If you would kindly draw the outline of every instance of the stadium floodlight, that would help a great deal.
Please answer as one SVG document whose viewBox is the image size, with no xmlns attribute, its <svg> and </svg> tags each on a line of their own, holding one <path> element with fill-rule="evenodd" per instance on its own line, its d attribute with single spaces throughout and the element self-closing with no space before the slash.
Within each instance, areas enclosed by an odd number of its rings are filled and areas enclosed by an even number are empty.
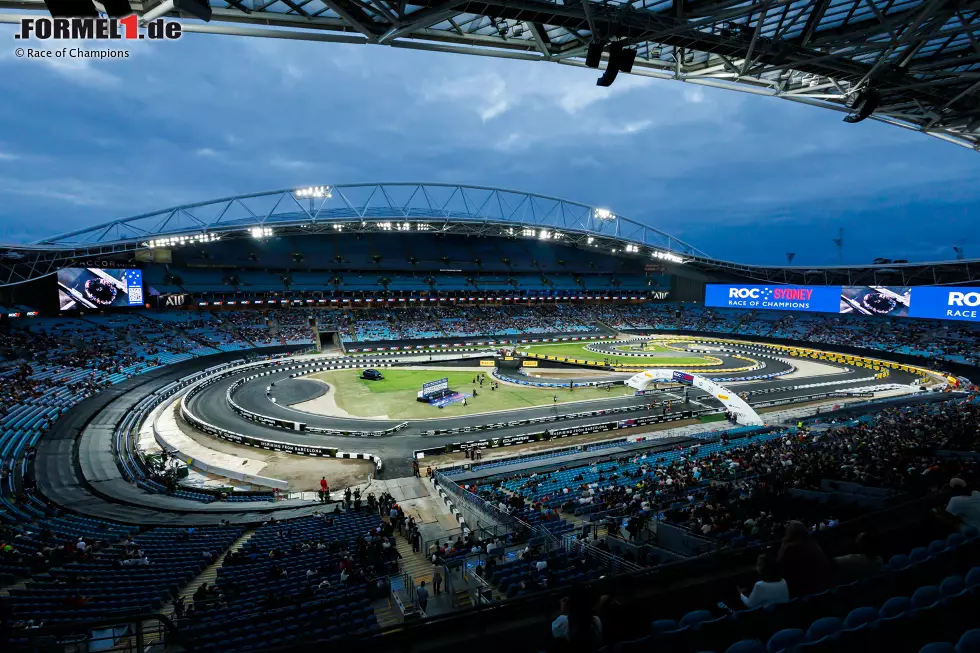
<svg viewBox="0 0 980 653">
<path fill-rule="evenodd" d="M 171 248 L 189 244 L 197 244 L 214 242 L 221 239 L 218 234 L 210 233 L 197 233 L 197 234 L 174 236 L 155 239 L 144 242 L 142 246 L 152 249 L 166 247 Z"/>
<path fill-rule="evenodd" d="M 526 228 L 522 229 L 521 235 L 527 237 L 531 237 L 531 238 L 535 237 L 537 233 L 535 229 L 529 228 Z"/>
<path fill-rule="evenodd" d="M 590 236 L 587 239 L 587 244 L 591 245 L 592 244 L 594 243 L 594 237 Z"/>
<path fill-rule="evenodd" d="M 250 235 L 254 238 L 258 239 L 266 237 L 269 237 L 273 235 L 273 229 L 266 227 L 254 227 L 249 230 Z"/>
<path fill-rule="evenodd" d="M 651 257 L 674 263 L 681 264 L 687 262 L 681 257 L 669 252 L 655 250 L 651 252 Z"/>
<path fill-rule="evenodd" d="M 326 198 L 328 199 L 332 197 L 332 188 L 328 186 L 314 186 L 310 187 L 300 188 L 294 191 L 295 196 L 299 198 Z"/>
<path fill-rule="evenodd" d="M 542 229 L 539 234 L 539 238 L 543 240 L 546 240 L 551 238 L 551 233 L 547 230 Z"/>
<path fill-rule="evenodd" d="M 341 231 L 344 229 L 344 225 L 342 224 L 334 224 L 333 227 L 333 229 L 337 231 Z"/>
<path fill-rule="evenodd" d="M 639 250 L 638 246 L 634 245 L 627 245 L 625 249 L 626 253 L 635 253 Z"/>
<path fill-rule="evenodd" d="M 604 221 L 610 221 L 615 220 L 616 216 L 612 212 L 607 209 L 600 208 L 596 208 L 593 212 L 593 216 L 597 219 Z"/>
</svg>

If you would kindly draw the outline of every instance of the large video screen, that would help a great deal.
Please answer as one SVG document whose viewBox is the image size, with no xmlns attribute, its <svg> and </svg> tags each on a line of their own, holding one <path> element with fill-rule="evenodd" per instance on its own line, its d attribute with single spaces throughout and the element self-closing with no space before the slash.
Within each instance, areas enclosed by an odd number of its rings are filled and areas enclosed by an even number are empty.
<svg viewBox="0 0 980 653">
<path fill-rule="evenodd" d="M 909 311 L 910 317 L 958 320 L 980 322 L 980 288 L 974 287 L 913 287 L 911 295 L 912 299 Z"/>
<path fill-rule="evenodd" d="M 84 310 L 138 306 L 143 306 L 142 270 L 135 269 L 68 268 L 57 271 L 60 310 Z"/>
<path fill-rule="evenodd" d="M 840 303 L 840 314 L 850 314 L 907 317 L 909 312 L 912 288 L 908 287 L 866 286 L 846 286 L 841 288 Z"/>
<path fill-rule="evenodd" d="M 705 305 L 710 307 L 835 313 L 853 315 L 924 318 L 975 321 L 980 322 L 980 288 L 961 287 L 903 286 L 799 286 L 706 284 Z"/>
<path fill-rule="evenodd" d="M 711 307 L 724 307 L 760 310 L 775 310 L 817 312 L 838 312 L 841 301 L 841 288 L 837 286 L 799 286 L 706 284 L 705 305 Z"/>
</svg>

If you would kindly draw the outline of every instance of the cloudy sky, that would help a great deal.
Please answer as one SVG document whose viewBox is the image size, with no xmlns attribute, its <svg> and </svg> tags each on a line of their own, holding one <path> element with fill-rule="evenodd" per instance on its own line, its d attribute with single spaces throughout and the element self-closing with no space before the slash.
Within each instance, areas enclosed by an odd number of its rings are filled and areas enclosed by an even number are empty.
<svg viewBox="0 0 980 653">
<path fill-rule="evenodd" d="M 455 182 L 527 190 L 609 208 L 683 238 L 713 256 L 747 262 L 783 263 L 787 252 L 795 252 L 797 264 L 835 263 L 838 256 L 831 239 L 844 227 L 846 262 L 869 262 L 874 256 L 928 260 L 953 258 L 953 244 L 980 258 L 980 154 L 875 122 L 846 126 L 840 114 L 762 97 L 622 75 L 611 89 L 596 88 L 594 71 L 542 63 L 518 62 L 379 47 L 303 43 L 188 34 L 177 43 L 139 43 L 128 59 L 91 63 L 83 61 L 31 61 L 15 58 L 12 27 L 0 25 L 0 242 L 24 242 L 99 222 L 187 202 L 298 185 L 380 181 Z"/>
</svg>

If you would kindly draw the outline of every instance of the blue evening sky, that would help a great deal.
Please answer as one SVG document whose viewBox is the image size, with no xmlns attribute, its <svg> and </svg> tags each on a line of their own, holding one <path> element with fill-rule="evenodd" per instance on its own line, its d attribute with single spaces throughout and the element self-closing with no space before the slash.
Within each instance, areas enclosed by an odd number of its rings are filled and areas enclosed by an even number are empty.
<svg viewBox="0 0 980 653">
<path fill-rule="evenodd" d="M 953 259 L 952 245 L 963 246 L 968 257 L 980 257 L 980 154 L 924 136 L 870 121 L 857 125 L 843 124 L 841 114 L 778 100 L 678 83 L 621 76 L 610 90 L 595 87 L 596 71 L 551 64 L 422 52 L 375 46 L 350 46 L 188 34 L 176 43 L 139 42 L 128 59 L 107 61 L 31 61 L 15 58 L 11 26 L 0 28 L 0 242 L 22 242 L 116 218 L 193 201 L 299 185 L 381 181 L 434 181 L 496 186 L 552 195 L 605 207 L 673 234 L 717 257 L 746 262 L 783 264 L 786 252 L 796 252 L 796 264 L 837 263 L 832 237 L 845 228 L 845 261 L 866 263 L 877 256 L 926 260 Z"/>
</svg>

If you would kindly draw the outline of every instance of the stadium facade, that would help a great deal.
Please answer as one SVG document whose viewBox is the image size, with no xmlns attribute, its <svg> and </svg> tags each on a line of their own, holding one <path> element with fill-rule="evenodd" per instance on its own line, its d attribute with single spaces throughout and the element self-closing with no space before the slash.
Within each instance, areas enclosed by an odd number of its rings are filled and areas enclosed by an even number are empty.
<svg viewBox="0 0 980 653">
<path fill-rule="evenodd" d="M 56 271 L 68 268 L 143 269 L 147 303 L 156 306 L 170 302 L 286 299 L 300 301 L 382 299 L 388 302 L 416 299 L 496 300 L 555 299 L 645 300 L 703 302 L 705 283 L 748 283 L 859 286 L 969 285 L 980 279 L 978 260 L 826 266 L 758 266 L 717 259 L 670 234 L 615 213 L 614 209 L 505 189 L 426 183 L 382 183 L 314 186 L 237 196 L 165 209 L 105 223 L 22 246 L 10 245 L 0 248 L 0 276 L 6 305 L 28 305 L 49 312 L 54 308 Z"/>
</svg>

